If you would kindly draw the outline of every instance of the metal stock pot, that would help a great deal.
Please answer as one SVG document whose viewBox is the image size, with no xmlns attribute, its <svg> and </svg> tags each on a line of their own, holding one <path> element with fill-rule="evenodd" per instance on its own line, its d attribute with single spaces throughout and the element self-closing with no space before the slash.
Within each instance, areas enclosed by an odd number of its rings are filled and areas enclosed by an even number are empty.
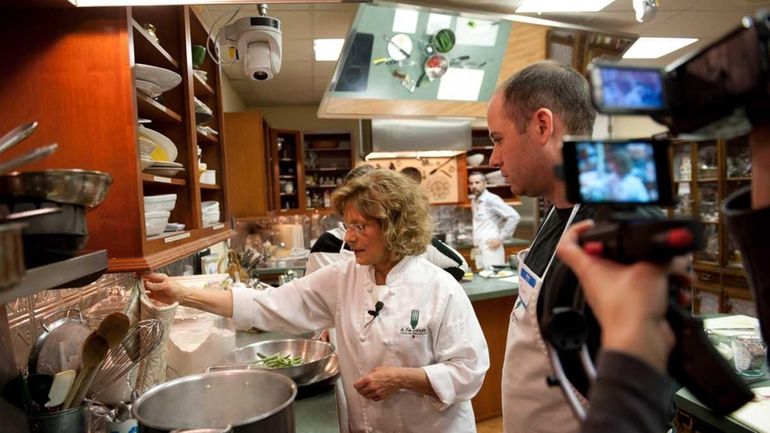
<svg viewBox="0 0 770 433">
<path fill-rule="evenodd" d="M 297 393 L 297 387 L 291 379 L 272 372 L 256 370 L 235 370 L 209 373 L 184 377 L 167 382 L 151 389 L 139 398 L 133 406 L 133 415 L 138 420 L 140 432 L 165 433 L 181 429 L 218 429 L 224 431 L 231 425 L 233 433 L 295 433 L 293 403 Z"/>
</svg>

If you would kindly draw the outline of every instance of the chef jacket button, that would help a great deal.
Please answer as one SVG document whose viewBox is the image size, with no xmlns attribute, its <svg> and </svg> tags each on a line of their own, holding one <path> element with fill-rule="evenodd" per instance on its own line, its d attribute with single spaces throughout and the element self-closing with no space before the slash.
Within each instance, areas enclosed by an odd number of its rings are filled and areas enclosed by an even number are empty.
<svg viewBox="0 0 770 433">
<path fill-rule="evenodd" d="M 367 339 L 366 338 L 364 335 L 360 335 L 359 338 L 360 341 L 363 342 Z"/>
</svg>

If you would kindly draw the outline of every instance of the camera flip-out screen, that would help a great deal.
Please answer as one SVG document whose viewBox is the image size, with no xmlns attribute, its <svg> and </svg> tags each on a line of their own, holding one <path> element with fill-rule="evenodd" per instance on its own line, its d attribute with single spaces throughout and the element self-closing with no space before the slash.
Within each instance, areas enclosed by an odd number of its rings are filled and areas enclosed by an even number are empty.
<svg viewBox="0 0 770 433">
<path fill-rule="evenodd" d="M 662 73 L 659 69 L 613 66 L 598 64 L 591 68 L 591 82 L 593 86 L 593 99 L 600 111 L 607 113 L 641 113 L 662 111 L 667 108 L 666 97 Z"/>
<path fill-rule="evenodd" d="M 671 184 L 668 172 L 668 158 L 665 147 L 667 143 L 644 140 L 632 140 L 630 141 L 573 141 L 564 143 L 564 169 L 568 198 L 571 202 L 619 204 L 671 204 Z"/>
</svg>

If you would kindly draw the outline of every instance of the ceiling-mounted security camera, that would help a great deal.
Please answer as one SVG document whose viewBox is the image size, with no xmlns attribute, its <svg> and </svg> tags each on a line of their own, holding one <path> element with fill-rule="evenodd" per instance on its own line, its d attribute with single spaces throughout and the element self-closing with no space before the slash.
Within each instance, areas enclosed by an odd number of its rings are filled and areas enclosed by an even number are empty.
<svg viewBox="0 0 770 433">
<path fill-rule="evenodd" d="M 244 17 L 225 27 L 225 41 L 235 42 L 236 53 L 229 56 L 235 60 L 242 62 L 243 71 L 246 76 L 254 80 L 262 81 L 271 79 L 280 71 L 282 58 L 282 36 L 279 19 L 266 16 L 266 5 L 260 5 L 261 16 Z"/>
<path fill-rule="evenodd" d="M 649 21 L 654 18 L 656 12 L 659 5 L 657 0 L 632 0 L 632 4 L 635 12 L 635 17 L 637 21 L 641 23 Z"/>
</svg>

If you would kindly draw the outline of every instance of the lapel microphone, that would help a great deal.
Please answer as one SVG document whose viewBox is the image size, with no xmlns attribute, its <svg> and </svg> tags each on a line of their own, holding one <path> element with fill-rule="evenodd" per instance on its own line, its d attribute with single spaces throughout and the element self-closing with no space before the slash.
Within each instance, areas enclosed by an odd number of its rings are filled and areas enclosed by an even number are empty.
<svg viewBox="0 0 770 433">
<path fill-rule="evenodd" d="M 384 306 L 383 302 L 379 301 L 377 301 L 375 305 L 375 309 L 373 310 L 368 310 L 368 314 L 374 317 L 375 318 L 379 315 L 380 311 L 384 308 Z"/>
<path fill-rule="evenodd" d="M 384 303 L 380 301 L 377 301 L 375 305 L 374 310 L 368 310 L 367 313 L 372 316 L 373 316 L 371 320 L 364 326 L 364 328 L 368 327 L 378 316 L 380 312 L 384 307 Z"/>
</svg>

